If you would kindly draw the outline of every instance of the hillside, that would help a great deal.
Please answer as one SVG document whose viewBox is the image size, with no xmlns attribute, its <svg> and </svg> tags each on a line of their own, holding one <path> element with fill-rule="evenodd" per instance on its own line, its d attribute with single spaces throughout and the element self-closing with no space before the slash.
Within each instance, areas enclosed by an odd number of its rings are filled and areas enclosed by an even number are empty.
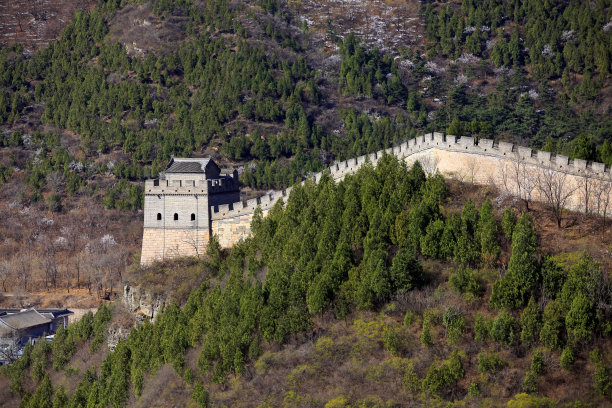
<svg viewBox="0 0 612 408">
<path fill-rule="evenodd" d="M 127 0 L 48 0 L 31 2 L 2 2 L 0 12 L 0 306 L 92 307 L 117 300 L 126 282 L 175 301 L 156 322 L 139 324 L 111 353 L 102 346 L 109 329 L 114 340 L 125 337 L 136 319 L 116 302 L 62 333 L 52 344 L 41 343 L 0 375 L 0 402 L 11 406 L 119 406 L 186 405 L 241 406 L 503 406 L 514 398 L 510 406 L 610 406 L 611 330 L 610 281 L 612 238 L 608 219 L 566 212 L 563 228 L 558 228 L 545 205 L 525 205 L 500 192 L 426 176 L 418 166 L 410 170 L 390 159 L 336 185 L 328 180 L 295 188 L 285 208 L 278 207 L 265 219 L 255 218 L 253 238 L 226 252 L 211 250 L 207 258 L 138 268 L 142 233 L 143 179 L 157 176 L 172 156 L 212 156 L 221 166 L 238 168 L 245 199 L 267 190 L 288 187 L 335 161 L 377 151 L 434 130 L 511 142 L 612 166 L 612 112 L 611 107 L 612 7 L 609 1 L 435 1 Z"/>
<path fill-rule="evenodd" d="M 537 205 L 522 215 L 492 189 L 446 182 L 439 176 L 427 177 L 418 164 L 409 170 L 389 155 L 374 168 L 366 166 L 337 185 L 329 179 L 294 187 L 285 207 L 279 203 L 267 217 L 253 220 L 254 236 L 225 253 L 209 250 L 206 261 L 163 266 L 133 274 L 162 273 L 165 268 L 202 271 L 205 281 L 189 297 L 183 306 L 171 305 L 152 323 L 139 324 L 110 354 L 98 351 L 107 322 L 124 319 L 127 314 L 118 304 L 112 316 L 105 307 L 93 318 L 93 329 L 84 328 L 87 323 L 71 326 L 48 346 L 41 342 L 16 364 L 5 370 L 3 397 L 13 405 L 23 396 L 22 406 L 39 407 L 42 400 L 62 406 L 150 406 L 342 406 L 448 406 L 504 406 L 512 399 L 539 406 L 605 406 L 610 404 L 611 329 L 609 311 L 611 299 L 609 269 L 612 232 L 596 218 L 585 218 L 561 235 Z M 86 374 L 81 363 L 94 353 Z"/>
<path fill-rule="evenodd" d="M 5 39 L 0 54 L 1 77 L 0 82 L 0 180 L 3 197 L 0 204 L 10 216 L 9 225 L 22 225 L 19 214 L 28 214 L 28 220 L 49 220 L 69 229 L 84 208 L 92 210 L 100 224 L 90 234 L 81 234 L 69 252 L 24 233 L 3 240 L 0 250 L 15 255 L 6 261 L 14 264 L 34 253 L 54 252 L 63 266 L 108 234 L 126 250 L 125 262 L 137 253 L 142 180 L 158 173 L 172 156 L 212 155 L 220 165 L 238 167 L 248 197 L 267 189 L 285 187 L 334 161 L 375 151 L 427 131 L 442 131 L 512 141 L 577 158 L 612 163 L 609 69 L 611 7 L 603 0 L 589 8 L 577 3 L 504 2 L 495 0 L 479 7 L 472 3 L 358 2 L 240 2 L 187 0 L 179 2 L 99 1 L 97 5 L 76 1 L 32 3 L 32 7 L 78 11 L 71 21 L 56 17 L 48 22 L 67 24 L 55 42 L 40 43 L 36 52 Z M 34 290 L 49 289 L 43 266 L 33 265 Z M 129 261 L 107 270 L 104 293 L 111 282 L 117 283 Z M 135 235 L 126 238 L 111 209 L 122 211 Z M 75 239 L 57 231 L 45 237 L 52 242 Z M 7 276 L 7 283 L 14 292 L 19 277 Z M 533 33 L 550 26 L 539 43 Z M 73 275 L 61 285 L 78 285 Z M 32 13 L 24 8 L 13 16 Z M 551 52 L 542 53 L 546 40 Z M 3 25 L 2 33 L 13 33 Z"/>
</svg>

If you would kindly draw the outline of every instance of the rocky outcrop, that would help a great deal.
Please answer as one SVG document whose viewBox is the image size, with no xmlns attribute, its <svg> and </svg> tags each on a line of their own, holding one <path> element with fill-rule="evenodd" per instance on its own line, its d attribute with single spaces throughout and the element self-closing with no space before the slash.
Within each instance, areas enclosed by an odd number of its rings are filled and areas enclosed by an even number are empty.
<svg viewBox="0 0 612 408">
<path fill-rule="evenodd" d="M 132 328 L 131 327 L 127 328 L 115 326 L 108 327 L 107 338 L 107 343 L 109 350 L 113 351 L 119 342 L 120 341 L 127 339 L 129 335 Z"/>
<path fill-rule="evenodd" d="M 126 308 L 131 312 L 141 316 L 146 317 L 154 321 L 159 314 L 162 313 L 165 308 L 167 301 L 166 296 L 159 294 L 151 294 L 143 290 L 139 287 L 132 286 L 129 284 L 124 285 L 124 291 L 122 301 Z"/>
</svg>

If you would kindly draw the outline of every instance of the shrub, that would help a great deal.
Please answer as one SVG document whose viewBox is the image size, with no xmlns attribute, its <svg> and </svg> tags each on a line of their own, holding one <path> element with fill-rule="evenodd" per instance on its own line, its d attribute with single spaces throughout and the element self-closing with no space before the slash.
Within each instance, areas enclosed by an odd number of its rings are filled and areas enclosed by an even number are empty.
<svg viewBox="0 0 612 408">
<path fill-rule="evenodd" d="M 144 384 L 144 377 L 143 373 L 141 369 L 132 369 L 132 382 L 134 389 L 135 394 L 139 397 L 142 393 L 142 391 Z"/>
<path fill-rule="evenodd" d="M 556 299 L 561 290 L 566 279 L 566 276 L 562 269 L 553 259 L 546 257 L 542 263 L 541 269 L 543 282 L 542 284 L 545 294 L 552 299 Z"/>
<path fill-rule="evenodd" d="M 560 358 L 560 364 L 562 368 L 569 371 L 572 367 L 575 360 L 574 354 L 572 349 L 570 346 L 566 346 L 563 350 L 563 351 Z"/>
<path fill-rule="evenodd" d="M 474 381 L 470 383 L 470 384 L 468 387 L 468 395 L 471 397 L 476 397 L 480 395 L 480 388 L 478 382 Z"/>
<path fill-rule="evenodd" d="M 400 347 L 401 340 L 395 329 L 392 327 L 387 327 L 383 333 L 383 343 L 385 348 L 390 354 L 395 355 L 397 354 Z"/>
<path fill-rule="evenodd" d="M 315 350 L 316 356 L 318 360 L 327 360 L 333 358 L 334 341 L 330 337 L 322 336 L 317 341 L 315 346 Z"/>
<path fill-rule="evenodd" d="M 424 321 L 423 323 L 422 332 L 420 336 L 420 340 L 422 344 L 428 347 L 429 347 L 433 344 L 433 340 L 430 327 L 430 323 L 428 323 Z"/>
<path fill-rule="evenodd" d="M 508 239 L 512 239 L 512 234 L 517 221 L 516 215 L 514 211 L 511 207 L 506 207 L 502 212 L 502 216 L 501 223 L 504 234 Z"/>
<path fill-rule="evenodd" d="M 569 338 L 576 342 L 585 341 L 583 342 L 588 342 L 592 339 L 596 324 L 596 312 L 595 307 L 589 298 L 582 293 L 578 293 L 572 302 L 571 307 L 566 317 L 565 321 Z"/>
<path fill-rule="evenodd" d="M 479 313 L 476 314 L 474 326 L 475 338 L 476 341 L 484 341 L 489 338 L 492 324 L 491 320 L 485 318 Z"/>
<path fill-rule="evenodd" d="M 509 346 L 513 344 L 516 339 L 516 335 L 518 331 L 518 325 L 515 319 L 506 311 L 501 311 L 493 323 L 491 329 L 490 334 L 492 338 L 502 344 Z"/>
<path fill-rule="evenodd" d="M 477 365 L 479 373 L 496 372 L 502 369 L 508 365 L 508 363 L 502 359 L 495 353 L 480 352 L 478 356 L 478 361 Z"/>
<path fill-rule="evenodd" d="M 444 221 L 440 219 L 433 221 L 429 223 L 426 229 L 426 234 L 420 237 L 421 251 L 423 255 L 433 258 L 440 258 L 440 242 L 445 228 Z"/>
<path fill-rule="evenodd" d="M 192 385 L 193 383 L 194 376 L 193 371 L 189 366 L 185 371 L 184 374 L 184 379 L 187 384 Z"/>
<path fill-rule="evenodd" d="M 332 399 L 327 402 L 324 406 L 324 408 L 350 408 L 349 402 L 347 398 L 343 396 L 339 396 L 337 397 Z"/>
<path fill-rule="evenodd" d="M 430 394 L 438 394 L 453 385 L 459 380 L 464 377 L 465 373 L 460 356 L 457 350 L 454 350 L 451 354 L 448 360 L 446 360 L 436 367 L 435 363 L 430 366 L 426 376 L 422 382 L 422 387 L 424 391 Z"/>
<path fill-rule="evenodd" d="M 520 321 L 521 325 L 521 340 L 524 345 L 531 346 L 536 340 L 537 342 L 538 335 L 541 329 L 542 322 L 540 310 L 532 295 L 527 306 L 521 315 Z"/>
<path fill-rule="evenodd" d="M 418 391 L 420 383 L 419 378 L 414 369 L 414 366 L 411 362 L 406 368 L 403 375 L 402 382 L 402 386 L 406 391 L 414 393 Z"/>
<path fill-rule="evenodd" d="M 456 311 L 452 307 L 448 307 L 443 316 L 443 325 L 446 330 L 446 336 L 448 341 L 451 345 L 456 343 L 460 339 L 465 323 L 463 317 Z"/>
<path fill-rule="evenodd" d="M 208 393 L 201 382 L 198 381 L 195 385 L 193 390 L 192 397 L 197 404 L 201 407 L 203 408 L 207 407 L 208 403 Z"/>
<path fill-rule="evenodd" d="M 548 398 L 542 397 L 538 397 L 529 395 L 524 393 L 516 395 L 513 399 L 508 402 L 507 407 L 510 408 L 554 408 L 558 406 L 557 403 Z"/>
<path fill-rule="evenodd" d="M 76 345 L 70 334 L 69 330 L 60 327 L 55 336 L 52 343 L 52 361 L 54 370 L 59 370 L 65 367 L 76 350 Z"/>
<path fill-rule="evenodd" d="M 421 284 L 424 279 L 422 266 L 414 254 L 412 250 L 401 247 L 393 259 L 389 273 L 393 289 L 393 290 L 408 291 Z"/>
<path fill-rule="evenodd" d="M 464 266 L 461 267 L 449 276 L 449 284 L 451 288 L 460 293 L 470 295 L 474 297 L 480 297 L 482 293 L 482 286 L 476 277 L 474 271 Z"/>
<path fill-rule="evenodd" d="M 506 307 L 515 309 L 524 306 L 528 301 L 531 295 L 538 286 L 540 279 L 540 271 L 536 252 L 537 250 L 537 238 L 532 223 L 531 219 L 527 214 L 523 214 L 517 223 L 514 229 L 512 237 L 512 254 L 508 264 L 508 269 L 506 274 L 494 284 L 490 300 L 490 305 L 497 308 Z"/>
<path fill-rule="evenodd" d="M 54 212 L 60 212 L 62 208 L 61 197 L 59 194 L 52 194 L 47 200 L 47 206 L 49 211 Z"/>
<path fill-rule="evenodd" d="M 561 305 L 556 301 L 550 301 L 545 308 L 544 312 L 542 328 L 540 332 L 540 339 L 544 345 L 551 349 L 560 349 L 563 345 L 562 333 L 563 333 L 565 318 Z"/>
<path fill-rule="evenodd" d="M 413 312 L 409 310 L 407 310 L 404 317 L 403 323 L 405 326 L 409 326 L 410 325 L 414 322 L 416 321 L 418 316 Z"/>
<path fill-rule="evenodd" d="M 536 376 L 531 370 L 528 370 L 525 375 L 522 385 L 522 390 L 525 392 L 530 393 L 534 393 L 537 391 L 537 387 Z"/>
<path fill-rule="evenodd" d="M 542 375 L 546 372 L 546 368 L 542 352 L 538 350 L 533 354 L 530 370 L 536 375 Z"/>
<path fill-rule="evenodd" d="M 596 389 L 598 393 L 604 396 L 609 396 L 612 392 L 612 384 L 610 380 L 609 375 L 608 369 L 603 359 L 601 352 L 597 347 L 589 354 L 590 361 L 595 365 L 595 371 L 593 375 L 594 380 Z"/>
</svg>

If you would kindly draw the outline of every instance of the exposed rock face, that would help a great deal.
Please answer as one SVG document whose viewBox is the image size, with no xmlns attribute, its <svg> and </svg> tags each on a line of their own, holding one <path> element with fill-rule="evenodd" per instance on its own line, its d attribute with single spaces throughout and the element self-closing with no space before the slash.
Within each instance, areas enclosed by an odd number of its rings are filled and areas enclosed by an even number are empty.
<svg viewBox="0 0 612 408">
<path fill-rule="evenodd" d="M 165 308 L 167 300 L 165 296 L 160 294 L 153 295 L 142 290 L 138 287 L 131 286 L 127 283 L 124 287 L 124 291 L 122 301 L 129 311 L 150 319 L 154 321 L 156 318 Z"/>
<path fill-rule="evenodd" d="M 109 327 L 107 335 L 107 343 L 109 350 L 113 351 L 119 342 L 120 341 L 127 339 L 130 333 L 131 328 L 126 328 L 114 326 Z"/>
</svg>

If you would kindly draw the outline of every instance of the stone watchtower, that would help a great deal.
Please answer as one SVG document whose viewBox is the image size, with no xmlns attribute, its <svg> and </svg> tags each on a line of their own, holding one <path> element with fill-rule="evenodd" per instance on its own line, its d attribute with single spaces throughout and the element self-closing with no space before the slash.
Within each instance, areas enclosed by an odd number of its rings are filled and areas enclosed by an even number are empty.
<svg viewBox="0 0 612 408">
<path fill-rule="evenodd" d="M 205 252 L 211 233 L 211 208 L 221 205 L 237 202 L 240 198 L 238 175 L 235 170 L 221 170 L 211 158 L 191 159 L 173 157 L 158 179 L 145 181 L 144 226 L 141 256 L 141 265 L 147 265 L 156 260 L 162 260 L 174 257 L 199 255 Z"/>
</svg>

